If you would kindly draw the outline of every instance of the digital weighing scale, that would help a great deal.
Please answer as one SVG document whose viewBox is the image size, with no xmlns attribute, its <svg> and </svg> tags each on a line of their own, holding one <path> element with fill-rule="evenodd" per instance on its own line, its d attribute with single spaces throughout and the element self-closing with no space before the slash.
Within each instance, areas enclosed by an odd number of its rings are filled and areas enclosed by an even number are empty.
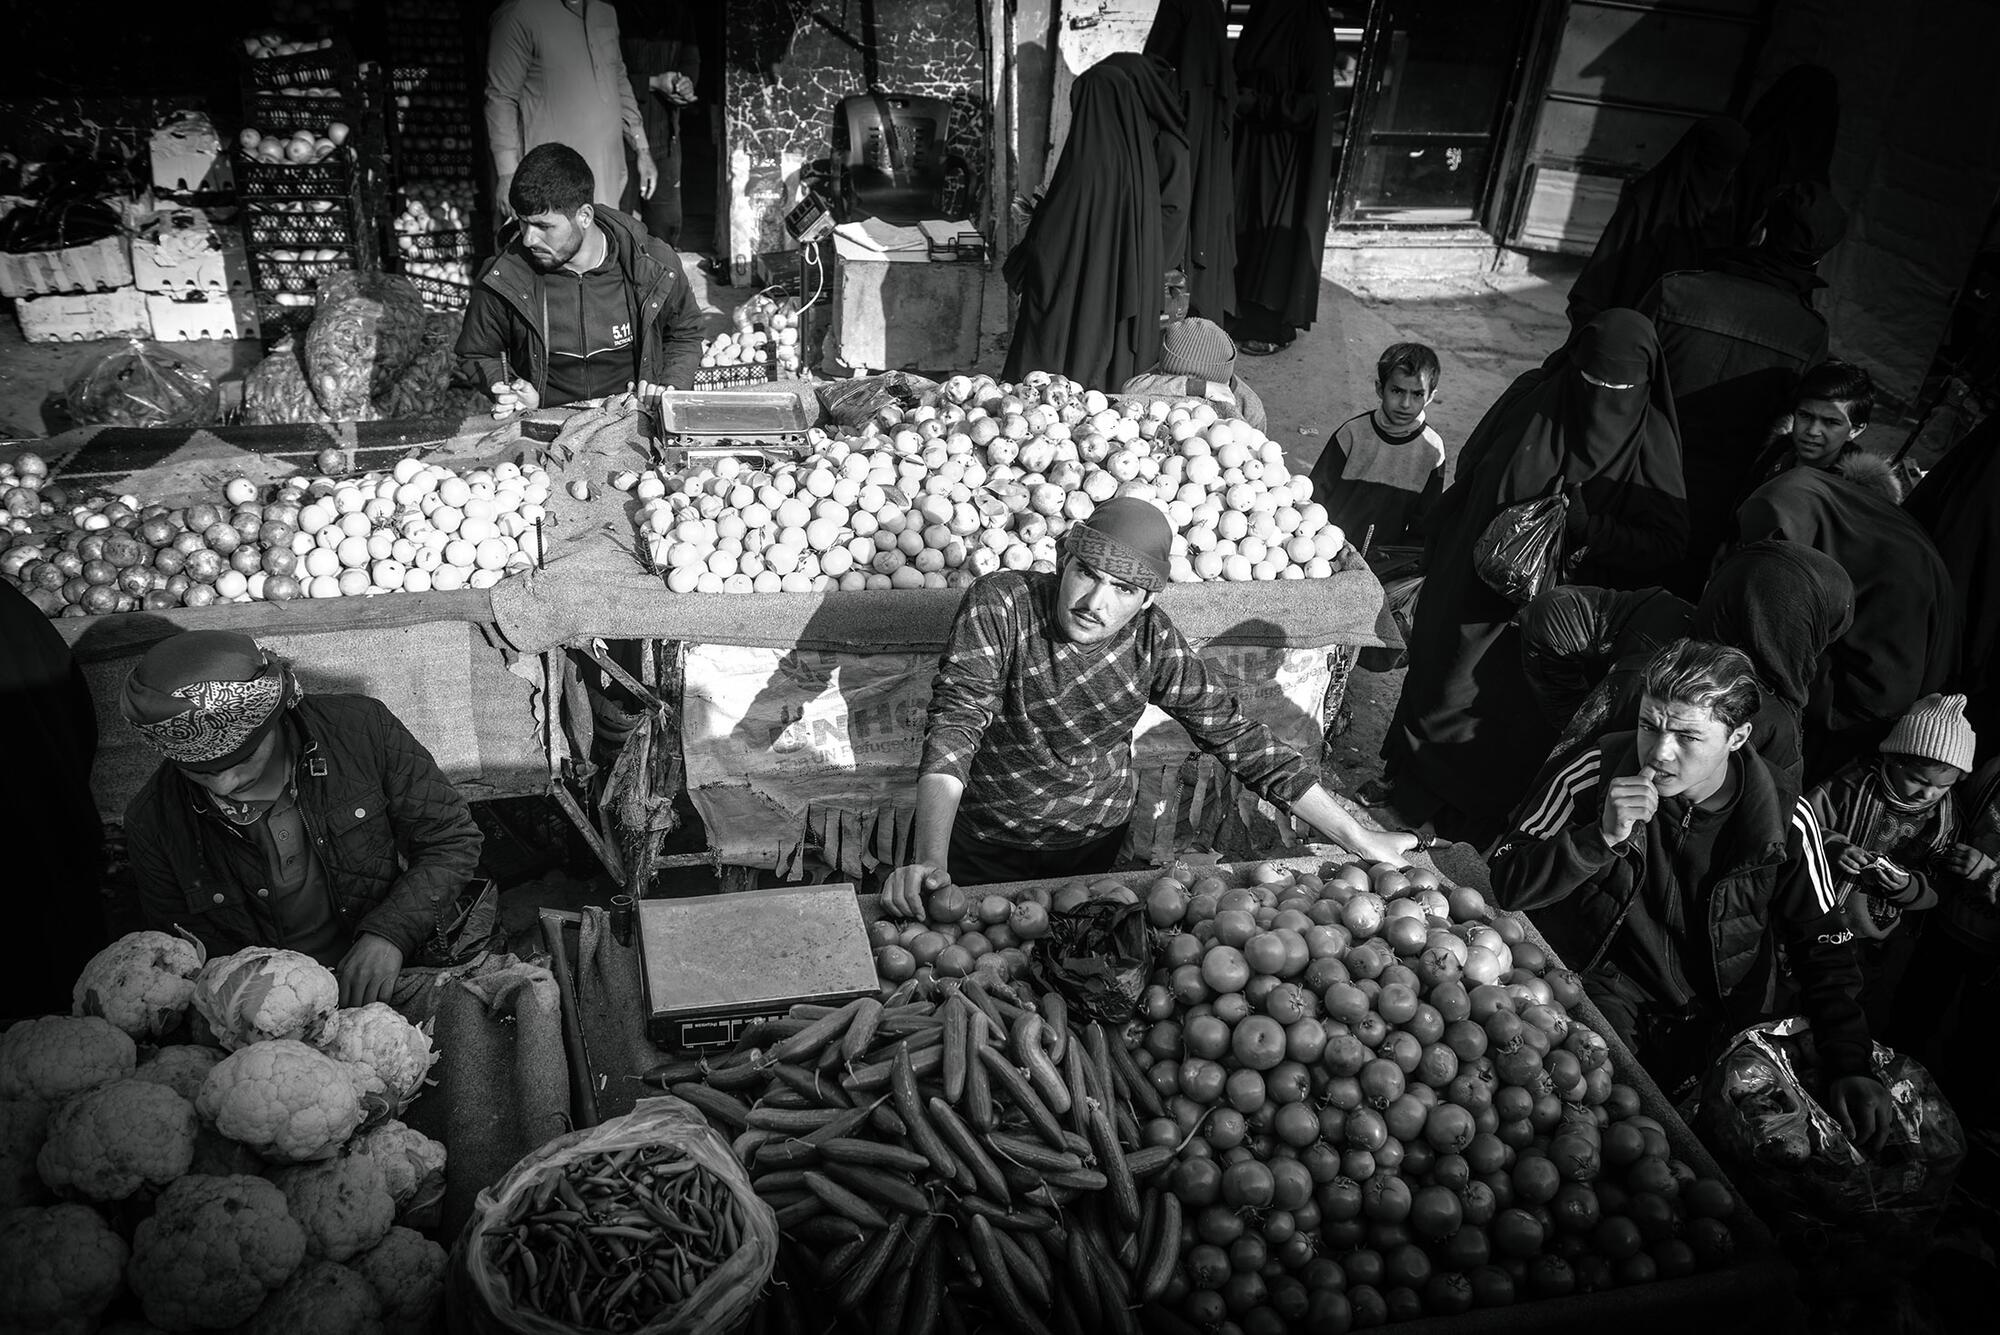
<svg viewBox="0 0 2000 1335">
<path fill-rule="evenodd" d="M 650 1039 L 670 1050 L 731 1045 L 745 1027 L 761 1019 L 782 1017 L 797 1003 L 835 1004 L 878 992 L 878 980 L 855 889 L 850 883 L 681 898 L 642 900 L 634 907 Z"/>
</svg>

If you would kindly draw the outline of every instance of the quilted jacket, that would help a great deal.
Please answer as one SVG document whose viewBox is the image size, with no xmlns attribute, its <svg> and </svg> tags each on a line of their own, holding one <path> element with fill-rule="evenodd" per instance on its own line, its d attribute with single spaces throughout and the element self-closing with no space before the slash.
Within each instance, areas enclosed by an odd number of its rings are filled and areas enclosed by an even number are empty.
<svg viewBox="0 0 2000 1335">
<path fill-rule="evenodd" d="M 483 840 L 466 802 L 446 778 L 430 754 L 384 704 L 359 695 L 308 695 L 286 723 L 295 730 L 297 799 L 342 922 L 349 932 L 379 935 L 412 957 L 475 871 Z M 268 916 L 253 906 L 267 879 L 265 855 L 254 837 L 213 814 L 204 791 L 170 764 L 163 764 L 126 809 L 126 836 L 146 924 L 161 931 L 183 926 L 201 939 L 212 957 L 252 945 L 274 945 Z"/>
</svg>

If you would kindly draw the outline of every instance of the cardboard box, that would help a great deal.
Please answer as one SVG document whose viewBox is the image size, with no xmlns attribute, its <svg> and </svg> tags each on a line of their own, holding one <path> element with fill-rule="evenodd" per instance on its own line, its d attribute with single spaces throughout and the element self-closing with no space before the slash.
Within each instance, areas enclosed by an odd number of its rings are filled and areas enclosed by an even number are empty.
<svg viewBox="0 0 2000 1335">
<path fill-rule="evenodd" d="M 116 337 L 148 337 L 152 333 L 144 297 L 136 288 L 126 287 L 112 292 L 52 295 L 17 299 L 15 309 L 25 340 L 32 342 L 80 341 Z"/>
<path fill-rule="evenodd" d="M 62 293 L 87 293 L 116 290 L 133 284 L 133 271 L 127 238 L 119 234 L 85 245 L 56 250 L 15 254 L 0 252 L 0 296 L 19 298 Z"/>
<path fill-rule="evenodd" d="M 158 216 L 156 228 L 150 227 L 131 242 L 134 283 L 141 291 L 177 296 L 247 292 L 251 289 L 249 265 L 240 230 L 215 225 L 197 210 L 175 210 Z"/>
<path fill-rule="evenodd" d="M 261 333 L 254 299 L 248 293 L 216 294 L 186 298 L 154 293 L 144 297 L 154 340 L 165 342 L 178 341 L 256 339 Z"/>
<path fill-rule="evenodd" d="M 225 142 L 205 115 L 186 114 L 154 131 L 150 141 L 152 183 L 156 189 L 179 193 L 233 191 L 235 184 L 230 158 L 231 145 Z"/>
</svg>

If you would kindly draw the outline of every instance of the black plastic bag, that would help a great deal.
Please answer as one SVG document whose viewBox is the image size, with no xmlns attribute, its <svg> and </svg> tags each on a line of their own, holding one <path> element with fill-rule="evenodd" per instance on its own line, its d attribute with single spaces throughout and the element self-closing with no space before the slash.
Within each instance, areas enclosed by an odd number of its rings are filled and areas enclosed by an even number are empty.
<svg viewBox="0 0 2000 1335">
<path fill-rule="evenodd" d="M 1568 505 L 1559 481 L 1550 495 L 1508 506 L 1496 514 L 1475 544 L 1473 558 L 1476 573 L 1491 589 L 1519 605 L 1562 582 L 1566 568 L 1581 552 L 1564 555 L 1563 544 Z"/>
<path fill-rule="evenodd" d="M 1144 904 L 1093 898 L 1070 911 L 1051 911 L 1049 930 L 1030 961 L 1033 974 L 1039 986 L 1060 992 L 1072 1008 L 1106 1023 L 1122 1025 L 1131 1019 L 1153 968 L 1151 935 Z"/>
<path fill-rule="evenodd" d="M 876 375 L 826 383 L 818 387 L 817 394 L 827 418 L 843 427 L 858 429 L 868 424 L 880 410 L 891 407 L 907 410 L 931 400 L 938 390 L 936 382 L 906 372 L 891 371 Z"/>
</svg>

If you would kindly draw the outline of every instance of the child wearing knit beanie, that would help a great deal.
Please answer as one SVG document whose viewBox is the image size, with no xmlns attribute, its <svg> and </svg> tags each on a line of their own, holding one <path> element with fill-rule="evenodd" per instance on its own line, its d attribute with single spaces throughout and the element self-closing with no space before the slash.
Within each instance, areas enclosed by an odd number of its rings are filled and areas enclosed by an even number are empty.
<svg viewBox="0 0 2000 1335">
<path fill-rule="evenodd" d="M 1977 738 L 1964 716 L 1965 696 L 1932 694 L 1918 701 L 1883 740 L 1878 757 L 1857 759 L 1806 794 L 1816 815 L 1846 928 L 1855 934 L 1864 969 L 1863 1003 L 1869 1014 L 1871 1033 L 1886 1030 L 1893 994 L 1909 959 L 1910 932 L 1896 932 L 1904 914 L 1928 909 L 1939 903 L 1935 881 L 1958 838 L 1960 819 L 1950 791 L 1973 768 Z"/>
</svg>

